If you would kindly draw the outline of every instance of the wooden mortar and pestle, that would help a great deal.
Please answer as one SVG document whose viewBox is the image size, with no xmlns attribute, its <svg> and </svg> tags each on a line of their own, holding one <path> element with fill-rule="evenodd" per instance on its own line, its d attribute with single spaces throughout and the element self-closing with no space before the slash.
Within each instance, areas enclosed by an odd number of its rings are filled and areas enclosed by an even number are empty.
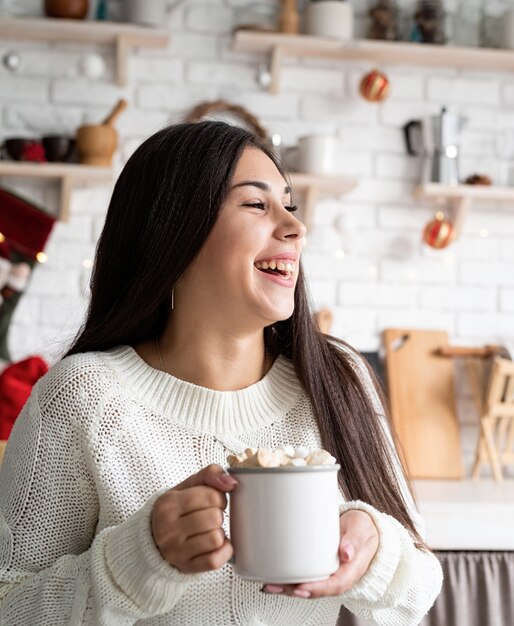
<svg viewBox="0 0 514 626">
<path fill-rule="evenodd" d="M 82 164 L 100 166 L 110 166 L 113 155 L 117 147 L 117 132 L 113 126 L 115 121 L 128 104 L 126 100 L 120 99 L 114 108 L 101 124 L 93 125 L 84 125 L 78 128 L 76 145 L 79 157 L 79 162 Z"/>
</svg>

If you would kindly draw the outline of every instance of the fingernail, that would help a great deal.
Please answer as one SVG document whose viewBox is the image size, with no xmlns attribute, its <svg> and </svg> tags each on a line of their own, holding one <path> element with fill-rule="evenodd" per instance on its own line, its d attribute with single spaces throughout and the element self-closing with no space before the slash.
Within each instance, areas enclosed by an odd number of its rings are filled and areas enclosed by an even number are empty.
<svg viewBox="0 0 514 626">
<path fill-rule="evenodd" d="M 281 586 L 269 584 L 268 584 L 263 587 L 263 591 L 267 593 L 276 593 L 274 594 L 282 593 L 285 589 Z"/>
<path fill-rule="evenodd" d="M 305 590 L 295 590 L 293 593 L 294 596 L 302 598 L 308 598 L 312 595 L 311 594 L 309 591 Z"/>
<path fill-rule="evenodd" d="M 222 484 L 224 487 L 229 488 L 235 487 L 238 483 L 236 479 L 229 475 L 225 474 L 220 474 L 218 478 L 218 479 Z"/>
</svg>

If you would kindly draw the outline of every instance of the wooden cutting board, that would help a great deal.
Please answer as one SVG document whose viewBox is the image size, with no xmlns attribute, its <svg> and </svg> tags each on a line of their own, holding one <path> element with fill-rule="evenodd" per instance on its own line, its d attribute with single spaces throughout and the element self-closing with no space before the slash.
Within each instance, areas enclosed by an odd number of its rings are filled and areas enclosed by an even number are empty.
<svg viewBox="0 0 514 626">
<path fill-rule="evenodd" d="M 447 332 L 403 329 L 386 329 L 383 334 L 386 357 L 386 366 L 391 417 L 403 452 L 408 474 L 411 478 L 432 479 L 461 479 L 463 475 L 459 427 L 456 409 L 453 360 L 435 354 L 436 349 L 449 345 Z"/>
</svg>

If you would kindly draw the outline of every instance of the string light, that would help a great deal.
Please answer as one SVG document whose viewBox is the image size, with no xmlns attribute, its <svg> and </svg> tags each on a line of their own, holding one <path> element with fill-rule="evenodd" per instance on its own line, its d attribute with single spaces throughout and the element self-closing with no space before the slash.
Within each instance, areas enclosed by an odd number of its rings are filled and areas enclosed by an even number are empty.
<svg viewBox="0 0 514 626">
<path fill-rule="evenodd" d="M 87 258 L 83 260 L 82 264 L 84 268 L 91 268 L 93 265 L 93 260 L 89 258 Z"/>
<path fill-rule="evenodd" d="M 35 258 L 33 251 L 17 242 L 11 241 L 7 238 L 4 234 L 0 232 L 0 244 L 6 244 L 9 252 L 10 248 L 16 250 L 23 255 L 30 258 L 34 258 L 40 263 L 45 263 L 48 259 L 47 255 L 44 252 L 40 251 L 35 254 Z"/>
</svg>

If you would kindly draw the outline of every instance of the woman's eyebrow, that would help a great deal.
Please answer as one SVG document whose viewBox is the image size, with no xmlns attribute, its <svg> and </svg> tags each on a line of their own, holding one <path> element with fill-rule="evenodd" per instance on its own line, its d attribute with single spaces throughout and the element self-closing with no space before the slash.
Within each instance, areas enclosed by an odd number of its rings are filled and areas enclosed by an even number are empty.
<svg viewBox="0 0 514 626">
<path fill-rule="evenodd" d="M 243 181 L 232 186 L 232 190 L 233 189 L 245 186 L 253 186 L 258 188 L 264 191 L 270 192 L 272 188 L 268 184 L 262 181 L 249 181 Z M 288 194 L 291 193 L 291 187 L 285 185 L 284 190 L 284 194 Z"/>
</svg>

